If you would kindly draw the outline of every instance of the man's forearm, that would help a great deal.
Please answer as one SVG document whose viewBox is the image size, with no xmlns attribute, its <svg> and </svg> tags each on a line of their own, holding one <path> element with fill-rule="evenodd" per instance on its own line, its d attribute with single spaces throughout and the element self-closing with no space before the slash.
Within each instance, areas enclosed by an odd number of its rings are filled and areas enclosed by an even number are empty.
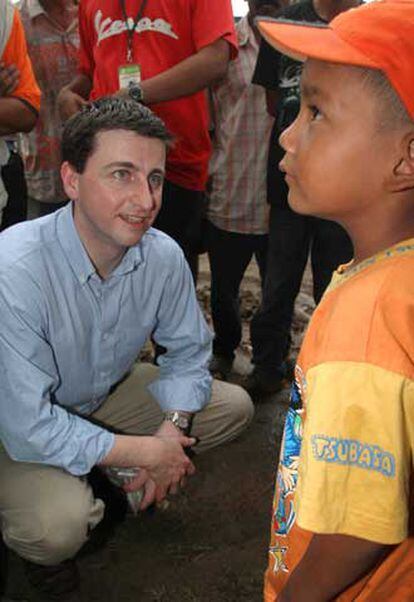
<svg viewBox="0 0 414 602">
<path fill-rule="evenodd" d="M 342 535 L 321 535 L 315 534 L 302 560 L 293 572 L 281 594 L 277 597 L 277 602 L 328 602 L 334 598 L 372 570 L 377 563 L 388 553 L 390 546 L 384 545 L 353 537 Z"/>
<path fill-rule="evenodd" d="M 37 118 L 35 110 L 28 107 L 19 99 L 11 97 L 0 98 L 0 136 L 5 136 L 14 134 L 18 132 L 28 132 L 33 129 Z"/>
<path fill-rule="evenodd" d="M 147 446 L 151 437 L 140 436 L 116 435 L 115 438 L 113 447 L 100 464 L 104 466 L 137 467 L 145 465 L 147 460 L 146 453 Z"/>
<path fill-rule="evenodd" d="M 187 58 L 168 70 L 142 82 L 142 86 L 145 104 L 151 104 L 172 100 L 193 94 L 204 89 L 217 80 L 225 76 L 230 54 L 230 46 L 223 38 L 203 48 L 194 55 Z"/>
</svg>

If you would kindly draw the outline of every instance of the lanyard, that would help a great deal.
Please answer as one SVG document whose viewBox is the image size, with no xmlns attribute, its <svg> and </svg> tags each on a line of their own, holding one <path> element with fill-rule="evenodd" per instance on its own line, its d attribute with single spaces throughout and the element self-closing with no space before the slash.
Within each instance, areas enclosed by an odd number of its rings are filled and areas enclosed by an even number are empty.
<svg viewBox="0 0 414 602">
<path fill-rule="evenodd" d="M 120 2 L 124 20 L 126 25 L 128 38 L 127 43 L 127 62 L 131 63 L 133 59 L 133 37 L 135 29 L 144 12 L 145 8 L 147 4 L 148 0 L 142 0 L 141 4 L 131 29 L 129 25 L 129 20 L 126 11 L 125 0 L 120 0 Z"/>
</svg>

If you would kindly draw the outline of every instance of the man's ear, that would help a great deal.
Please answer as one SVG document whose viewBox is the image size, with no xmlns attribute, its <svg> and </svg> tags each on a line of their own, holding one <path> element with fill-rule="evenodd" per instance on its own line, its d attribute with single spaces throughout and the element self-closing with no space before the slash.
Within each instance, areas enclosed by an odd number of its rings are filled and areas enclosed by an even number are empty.
<svg viewBox="0 0 414 602">
<path fill-rule="evenodd" d="M 399 162 L 395 167 L 393 171 L 393 188 L 395 192 L 401 192 L 405 190 L 414 189 L 414 132 L 411 132 L 406 135 L 402 141 L 401 150 L 402 148 L 402 156 Z"/>
<path fill-rule="evenodd" d="M 80 174 L 76 170 L 69 162 L 66 161 L 62 163 L 60 171 L 64 189 L 66 194 L 71 200 L 76 201 L 79 195 L 79 178 Z"/>
</svg>

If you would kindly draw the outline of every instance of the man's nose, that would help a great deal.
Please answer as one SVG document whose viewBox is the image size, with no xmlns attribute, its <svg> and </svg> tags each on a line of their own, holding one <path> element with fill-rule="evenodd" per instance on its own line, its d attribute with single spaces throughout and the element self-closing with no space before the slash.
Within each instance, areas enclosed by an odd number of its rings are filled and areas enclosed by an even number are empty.
<svg viewBox="0 0 414 602">
<path fill-rule="evenodd" d="M 142 177 L 143 178 L 139 178 L 134 187 L 133 195 L 132 199 L 134 203 L 139 209 L 144 211 L 149 212 L 153 210 L 155 206 L 155 199 L 149 184 L 146 178 Z"/>
</svg>

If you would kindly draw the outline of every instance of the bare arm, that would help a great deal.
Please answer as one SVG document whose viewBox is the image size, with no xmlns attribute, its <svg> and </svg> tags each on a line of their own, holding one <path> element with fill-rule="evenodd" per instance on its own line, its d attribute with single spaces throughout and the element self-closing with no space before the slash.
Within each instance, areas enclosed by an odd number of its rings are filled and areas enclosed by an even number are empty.
<svg viewBox="0 0 414 602">
<path fill-rule="evenodd" d="M 0 61 L 0 136 L 14 134 L 17 132 L 29 132 L 34 126 L 37 118 L 36 111 L 17 98 L 11 96 L 19 83 L 20 73 L 15 65 L 6 65 Z"/>
<path fill-rule="evenodd" d="M 142 86 L 145 104 L 151 104 L 175 99 L 193 94 L 207 87 L 216 81 L 224 77 L 227 71 L 230 54 L 230 45 L 223 39 L 219 39 L 166 71 L 143 81 Z"/>
<path fill-rule="evenodd" d="M 222 38 L 203 48 L 193 56 L 187 58 L 168 70 L 142 82 L 145 104 L 151 104 L 174 99 L 193 94 L 207 87 L 213 82 L 223 77 L 226 72 L 230 54 L 229 44 Z M 78 111 L 88 98 L 92 87 L 92 83 L 89 77 L 80 73 L 72 82 L 61 90 L 58 96 L 58 104 L 62 119 L 66 119 Z"/>
<path fill-rule="evenodd" d="M 390 550 L 390 546 L 383 545 L 358 538 L 344 535 L 322 535 L 316 534 L 312 539 L 311 543 L 302 560 L 293 572 L 281 594 L 277 597 L 277 602 L 327 602 L 331 600 L 369 572 Z"/>
<path fill-rule="evenodd" d="M 17 98 L 9 97 L 0 97 L 0 136 L 9 135 L 19 132 L 28 132 L 33 129 L 37 119 L 36 112 L 23 102 Z"/>
</svg>

